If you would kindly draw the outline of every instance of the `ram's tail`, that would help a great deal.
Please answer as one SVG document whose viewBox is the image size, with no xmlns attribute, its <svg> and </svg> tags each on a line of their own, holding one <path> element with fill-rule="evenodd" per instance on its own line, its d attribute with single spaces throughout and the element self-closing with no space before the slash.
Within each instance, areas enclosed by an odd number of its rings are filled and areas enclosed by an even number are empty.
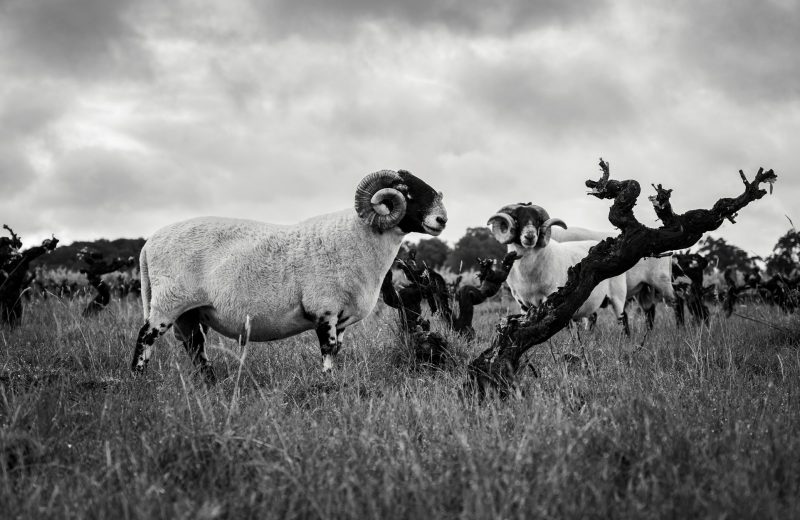
<svg viewBox="0 0 800 520">
<path fill-rule="evenodd" d="M 150 307 L 151 291 L 146 254 L 146 247 L 143 247 L 140 254 L 140 274 L 141 294 L 144 320 L 148 320 L 150 315 Z"/>
</svg>

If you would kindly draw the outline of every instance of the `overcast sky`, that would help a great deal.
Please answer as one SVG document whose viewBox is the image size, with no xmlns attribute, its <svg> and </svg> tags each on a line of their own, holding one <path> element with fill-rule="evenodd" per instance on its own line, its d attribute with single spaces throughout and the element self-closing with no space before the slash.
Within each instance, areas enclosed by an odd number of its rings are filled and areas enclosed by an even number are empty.
<svg viewBox="0 0 800 520">
<path fill-rule="evenodd" d="M 27 246 L 53 233 L 64 241 L 145 236 L 173 221 L 207 213 L 286 223 L 351 206 L 355 187 L 362 176 L 378 169 L 408 169 L 442 192 L 451 218 L 443 238 L 452 243 L 504 204 L 531 200 L 573 225 L 606 229 L 609 203 L 585 195 L 584 180 L 598 176 L 598 157 L 611 161 L 612 177 L 638 179 L 644 188 L 637 213 L 644 224 L 657 225 L 647 198 L 653 181 L 672 187 L 675 210 L 709 207 L 721 196 L 737 196 L 742 190 L 738 169 L 751 176 L 762 165 L 779 174 L 774 194 L 743 210 L 736 225 L 726 223 L 716 234 L 755 254 L 766 255 L 789 226 L 785 214 L 800 223 L 800 1 L 688 0 L 655 3 L 637 0 L 581 3 L 555 0 L 344 0 L 280 1 L 0 0 L 0 219 L 22 234 Z"/>
</svg>

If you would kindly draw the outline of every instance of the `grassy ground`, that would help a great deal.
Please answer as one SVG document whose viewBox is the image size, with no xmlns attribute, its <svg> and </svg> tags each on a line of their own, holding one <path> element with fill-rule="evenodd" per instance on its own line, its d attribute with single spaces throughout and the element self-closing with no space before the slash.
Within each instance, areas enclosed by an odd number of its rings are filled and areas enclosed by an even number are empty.
<svg viewBox="0 0 800 520">
<path fill-rule="evenodd" d="M 395 334 L 395 314 L 386 308 L 348 330 L 336 373 L 322 375 L 316 338 L 311 332 L 288 340 L 239 348 L 236 343 L 210 335 L 210 353 L 222 382 L 210 392 L 194 381 L 187 356 L 172 337 L 160 340 L 146 376 L 133 380 L 127 370 L 141 312 L 137 304 L 114 304 L 102 316 L 81 320 L 79 303 L 51 300 L 30 308 L 21 328 L 0 330 L 0 501 L 3 517 L 108 518 L 327 518 L 736 517 L 796 517 L 800 514 L 800 321 L 762 306 L 740 311 L 784 328 L 779 330 L 747 320 L 715 318 L 710 328 L 675 330 L 670 312 L 660 312 L 656 330 L 643 341 L 642 316 L 636 317 L 633 342 L 621 337 L 616 325 L 605 316 L 594 333 L 583 335 L 590 368 L 569 369 L 555 359 L 578 348 L 566 331 L 530 355 L 541 377 L 526 369 L 521 377 L 524 398 L 478 404 L 459 396 L 467 361 L 485 347 L 503 306 L 494 303 L 478 308 L 476 342 L 457 341 L 453 367 L 442 372 L 414 366 Z"/>
</svg>

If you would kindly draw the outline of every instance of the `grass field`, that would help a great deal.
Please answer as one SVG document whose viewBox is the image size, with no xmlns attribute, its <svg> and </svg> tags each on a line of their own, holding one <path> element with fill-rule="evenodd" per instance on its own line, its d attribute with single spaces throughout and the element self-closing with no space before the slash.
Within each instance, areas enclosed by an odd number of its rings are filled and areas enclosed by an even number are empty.
<svg viewBox="0 0 800 520">
<path fill-rule="evenodd" d="M 521 376 L 522 398 L 479 404 L 460 395 L 467 362 L 485 347 L 504 306 L 494 303 L 476 308 L 477 341 L 467 344 L 455 338 L 455 357 L 448 371 L 415 366 L 396 334 L 395 313 L 385 307 L 347 331 L 335 374 L 322 374 L 318 347 L 313 332 L 279 342 L 245 346 L 210 334 L 210 355 L 222 382 L 210 392 L 193 379 L 188 357 L 171 335 L 159 341 L 146 376 L 134 380 L 128 372 L 132 346 L 141 320 L 138 302 L 112 304 L 103 315 L 83 321 L 80 303 L 52 299 L 31 307 L 19 329 L 0 329 L 0 496 L 3 518 L 519 518 L 800 517 L 800 320 L 764 306 L 739 310 L 781 329 L 737 318 L 714 317 L 711 328 L 674 329 L 671 312 L 660 310 L 656 330 L 643 341 L 643 318 L 636 315 L 633 341 L 621 337 L 617 326 L 605 315 L 594 332 L 582 335 L 590 367 L 569 369 L 555 359 L 578 348 L 566 330 L 530 355 L 541 377 L 526 369 Z"/>
</svg>

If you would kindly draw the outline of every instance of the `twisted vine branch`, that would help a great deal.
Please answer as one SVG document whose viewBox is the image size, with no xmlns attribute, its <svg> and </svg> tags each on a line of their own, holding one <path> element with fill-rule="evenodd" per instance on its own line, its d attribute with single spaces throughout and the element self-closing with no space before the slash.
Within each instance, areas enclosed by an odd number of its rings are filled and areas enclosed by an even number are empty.
<svg viewBox="0 0 800 520">
<path fill-rule="evenodd" d="M 531 348 L 544 342 L 565 327 L 576 310 L 584 303 L 598 283 L 605 279 L 622 274 L 644 257 L 660 255 L 668 251 L 690 247 L 700 239 L 703 233 L 717 229 L 727 219 L 733 222 L 739 210 L 767 194 L 761 184 L 770 183 L 770 192 L 778 176 L 771 170 L 759 169 L 752 182 L 748 182 L 743 172 L 739 172 L 745 186 L 744 192 L 734 198 L 724 198 L 717 201 L 711 209 L 695 209 L 678 215 L 673 211 L 670 200 L 672 191 L 659 185 L 654 187 L 657 193 L 649 198 L 662 224 L 660 228 L 650 228 L 640 223 L 632 212 L 641 191 L 639 183 L 634 180 L 612 180 L 608 163 L 600 159 L 601 176 L 599 180 L 587 180 L 588 194 L 598 198 L 614 200 L 609 212 L 609 221 L 622 232 L 617 236 L 605 239 L 592 248 L 583 260 L 569 269 L 566 285 L 548 296 L 544 304 L 530 310 L 527 315 L 511 315 L 500 322 L 491 346 L 469 364 L 467 387 L 482 397 L 489 391 L 498 390 L 502 397 L 512 389 L 522 355 Z"/>
</svg>

